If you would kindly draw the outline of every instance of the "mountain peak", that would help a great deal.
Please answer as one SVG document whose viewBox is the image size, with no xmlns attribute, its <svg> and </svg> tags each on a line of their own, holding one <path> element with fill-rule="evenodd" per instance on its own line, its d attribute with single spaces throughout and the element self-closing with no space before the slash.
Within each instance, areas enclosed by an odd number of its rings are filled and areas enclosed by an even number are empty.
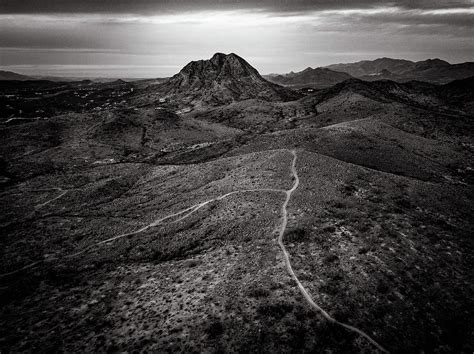
<svg viewBox="0 0 474 354">
<path fill-rule="evenodd" d="M 450 65 L 450 63 L 446 61 L 442 60 L 438 58 L 434 58 L 432 59 L 428 59 L 424 61 L 417 62 L 417 64 L 419 64 L 421 63 L 434 66 L 434 65 L 439 66 L 445 66 Z"/>
<path fill-rule="evenodd" d="M 193 80 L 196 78 L 207 81 L 212 80 L 219 82 L 232 78 L 247 77 L 252 77 L 255 79 L 262 79 L 256 69 L 254 68 L 242 58 L 234 53 L 227 54 L 217 52 L 209 60 L 203 60 L 193 61 L 188 64 L 178 73 L 187 80 Z"/>
<path fill-rule="evenodd" d="M 219 52 L 217 52 L 211 57 L 210 62 L 214 63 L 213 64 L 218 66 L 225 62 L 225 61 L 230 59 L 233 60 L 243 60 L 243 59 L 234 53 L 227 54 Z"/>
<path fill-rule="evenodd" d="M 226 54 L 221 52 L 217 52 L 212 56 L 211 60 L 215 58 L 225 58 L 230 57 L 239 58 L 243 59 L 241 57 L 234 53 L 232 53 Z"/>
<path fill-rule="evenodd" d="M 177 74 L 164 83 L 163 87 L 168 94 L 173 94 L 184 95 L 190 97 L 192 102 L 199 102 L 211 104 L 226 103 L 251 98 L 259 98 L 267 100 L 287 100 L 295 97 L 295 93 L 271 83 L 266 80 L 246 61 L 235 53 L 226 54 L 218 52 L 213 55 L 209 60 L 203 60 L 193 61 L 189 63 Z"/>
<path fill-rule="evenodd" d="M 416 62 L 415 65 L 415 69 L 418 70 L 434 70 L 438 69 L 442 67 L 450 66 L 451 65 L 447 62 L 443 60 L 436 58 L 434 59 L 429 59 L 422 61 Z"/>
</svg>

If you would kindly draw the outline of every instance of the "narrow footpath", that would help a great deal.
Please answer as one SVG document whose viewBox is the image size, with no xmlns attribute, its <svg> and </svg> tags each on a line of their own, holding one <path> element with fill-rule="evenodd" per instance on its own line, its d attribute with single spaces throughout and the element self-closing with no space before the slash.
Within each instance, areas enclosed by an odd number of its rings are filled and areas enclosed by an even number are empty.
<svg viewBox="0 0 474 354">
<path fill-rule="evenodd" d="M 293 157 L 291 168 L 294 181 L 292 188 L 286 191 L 286 198 L 282 206 L 282 222 L 278 238 L 278 243 L 283 253 L 286 267 L 288 272 L 296 283 L 300 291 L 306 300 L 313 309 L 322 314 L 324 318 L 330 322 L 341 326 L 365 338 L 377 348 L 384 353 L 388 353 L 389 352 L 367 334 L 361 330 L 353 326 L 338 321 L 331 317 L 327 312 L 314 302 L 311 296 L 302 284 L 296 275 L 292 267 L 290 260 L 290 256 L 283 242 L 283 238 L 287 227 L 288 217 L 287 207 L 293 192 L 299 187 L 299 179 L 296 168 L 297 155 L 295 150 L 291 150 Z"/>
</svg>

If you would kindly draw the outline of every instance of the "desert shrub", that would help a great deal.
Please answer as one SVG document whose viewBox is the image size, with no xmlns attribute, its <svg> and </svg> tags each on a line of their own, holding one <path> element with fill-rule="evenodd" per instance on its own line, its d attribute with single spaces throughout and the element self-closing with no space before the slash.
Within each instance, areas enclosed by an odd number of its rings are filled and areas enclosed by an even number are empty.
<svg viewBox="0 0 474 354">
<path fill-rule="evenodd" d="M 384 200 L 378 195 L 371 195 L 367 198 L 370 202 L 375 203 L 380 203 Z"/>
<path fill-rule="evenodd" d="M 331 280 L 337 282 L 339 282 L 343 280 L 344 278 L 344 274 L 342 270 L 342 269 L 337 268 L 339 269 L 335 269 L 331 271 L 330 271 L 328 275 Z"/>
<path fill-rule="evenodd" d="M 369 231 L 371 226 L 370 222 L 367 222 L 363 220 L 359 220 L 361 221 L 357 221 L 355 224 L 356 229 L 360 232 L 365 232 Z"/>
<path fill-rule="evenodd" d="M 389 237 L 393 238 L 397 238 L 399 236 L 397 232 L 390 227 L 391 226 L 387 224 L 383 224 L 382 227 L 383 234 Z"/>
<path fill-rule="evenodd" d="M 336 227 L 333 225 L 328 225 L 324 226 L 322 230 L 324 231 L 322 232 L 325 232 L 332 233 L 336 231 Z"/>
<path fill-rule="evenodd" d="M 352 195 L 357 191 L 357 189 L 354 185 L 350 184 L 344 184 L 341 186 L 341 190 L 343 194 L 347 196 Z"/>
<path fill-rule="evenodd" d="M 219 320 L 213 320 L 208 326 L 206 329 L 206 333 L 207 333 L 209 337 L 214 338 L 220 335 L 224 332 L 224 328 L 222 324 Z"/>
<path fill-rule="evenodd" d="M 333 207 L 337 209 L 344 209 L 348 207 L 349 206 L 345 203 L 341 201 L 336 201 L 333 203 Z"/>
<path fill-rule="evenodd" d="M 377 288 L 376 288 L 378 292 L 384 294 L 388 292 L 389 291 L 389 287 L 387 283 L 383 281 L 379 281 L 378 285 L 377 283 Z"/>
<path fill-rule="evenodd" d="M 253 287 L 249 289 L 247 293 L 249 297 L 258 298 L 267 297 L 270 295 L 270 291 L 268 289 L 261 287 Z"/>
<path fill-rule="evenodd" d="M 336 283 L 332 281 L 329 282 L 321 286 L 321 288 L 320 288 L 322 293 L 325 293 L 329 295 L 335 295 L 339 293 L 340 293 L 340 289 Z"/>
<path fill-rule="evenodd" d="M 396 198 L 394 201 L 394 203 L 397 208 L 404 209 L 413 209 L 414 207 L 414 206 L 408 199 L 400 198 Z"/>
<path fill-rule="evenodd" d="M 334 201 L 329 205 L 328 210 L 332 218 L 341 219 L 346 219 L 351 218 L 351 214 L 355 212 L 351 205 L 348 201 L 344 200 L 337 200 L 339 201 Z"/>
<path fill-rule="evenodd" d="M 338 261 L 339 259 L 339 257 L 338 256 L 334 254 L 331 254 L 326 257 L 325 257 L 323 262 L 326 264 L 332 263 Z"/>
<path fill-rule="evenodd" d="M 162 251 L 157 249 L 153 250 L 152 251 L 150 257 L 152 261 L 156 262 L 160 262 L 164 260 L 164 255 Z"/>
<path fill-rule="evenodd" d="M 285 236 L 285 240 L 289 242 L 301 242 L 305 240 L 307 238 L 308 234 L 305 229 L 301 228 L 297 228 L 291 229 L 286 232 Z"/>
<path fill-rule="evenodd" d="M 284 303 L 272 304 L 266 303 L 268 304 L 263 304 L 258 307 L 257 312 L 267 317 L 270 316 L 276 318 L 274 319 L 279 319 L 283 318 L 286 314 L 292 312 L 293 310 L 293 304 L 288 303 Z"/>
</svg>

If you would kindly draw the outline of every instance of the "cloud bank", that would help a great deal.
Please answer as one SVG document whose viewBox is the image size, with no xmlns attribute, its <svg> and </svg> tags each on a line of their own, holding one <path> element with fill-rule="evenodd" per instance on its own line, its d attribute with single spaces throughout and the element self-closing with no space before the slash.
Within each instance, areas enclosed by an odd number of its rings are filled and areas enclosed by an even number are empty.
<svg viewBox="0 0 474 354">
<path fill-rule="evenodd" d="M 154 1 L 148 0 L 126 1 L 122 0 L 106 1 L 38 0 L 34 2 L 21 0 L 0 0 L 0 66 L 5 69 L 13 68 L 44 73 L 64 68 L 71 73 L 76 66 L 78 74 L 88 76 L 88 66 L 91 75 L 122 77 L 126 76 L 147 77 L 169 76 L 191 60 L 210 57 L 214 52 L 235 52 L 245 57 L 263 73 L 296 70 L 309 66 L 317 66 L 385 56 L 400 57 L 415 60 L 438 57 L 454 62 L 470 61 L 474 52 L 474 1 L 251 1 L 201 1 Z"/>
</svg>

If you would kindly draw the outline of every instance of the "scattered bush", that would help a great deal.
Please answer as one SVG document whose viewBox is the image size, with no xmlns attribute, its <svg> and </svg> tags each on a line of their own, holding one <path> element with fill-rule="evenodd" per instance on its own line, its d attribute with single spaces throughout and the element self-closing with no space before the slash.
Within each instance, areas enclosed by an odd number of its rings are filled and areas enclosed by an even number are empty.
<svg viewBox="0 0 474 354">
<path fill-rule="evenodd" d="M 384 294 L 388 292 L 389 288 L 388 284 L 382 281 L 377 284 L 377 291 L 380 293 Z"/>
<path fill-rule="evenodd" d="M 357 190 L 357 189 L 354 185 L 350 184 L 343 184 L 341 187 L 342 193 L 347 196 L 353 195 Z"/>
<path fill-rule="evenodd" d="M 259 306 L 257 310 L 258 312 L 259 313 L 267 317 L 268 316 L 274 317 L 275 319 L 279 319 L 283 318 L 286 314 L 292 312 L 293 310 L 293 304 L 287 303 L 279 303 L 277 304 L 264 304 Z"/>
<path fill-rule="evenodd" d="M 300 242 L 304 241 L 307 237 L 307 233 L 305 229 L 301 228 L 295 228 L 287 231 L 285 235 L 285 240 L 289 242 Z"/>
<path fill-rule="evenodd" d="M 324 263 L 327 264 L 335 262 L 339 260 L 339 257 L 336 255 L 335 254 L 331 254 L 324 258 Z"/>
<path fill-rule="evenodd" d="M 324 226 L 322 230 L 325 232 L 332 233 L 336 231 L 336 227 L 333 225 L 326 225 L 328 226 Z"/>
<path fill-rule="evenodd" d="M 400 209 L 407 209 L 409 210 L 414 208 L 414 205 L 407 199 L 402 198 L 398 198 L 394 200 L 394 202 L 395 206 Z"/>
<path fill-rule="evenodd" d="M 214 338 L 221 335 L 224 331 L 224 328 L 222 324 L 219 320 L 215 320 L 211 322 L 207 328 L 206 331 L 209 337 Z"/>
<path fill-rule="evenodd" d="M 267 297 L 270 295 L 270 291 L 268 289 L 261 287 L 253 287 L 249 289 L 247 293 L 249 297 L 258 298 Z"/>
<path fill-rule="evenodd" d="M 385 235 L 392 238 L 397 238 L 399 236 L 397 232 L 398 231 L 393 230 L 389 225 L 385 224 L 382 225 L 382 230 L 384 234 Z"/>
</svg>

